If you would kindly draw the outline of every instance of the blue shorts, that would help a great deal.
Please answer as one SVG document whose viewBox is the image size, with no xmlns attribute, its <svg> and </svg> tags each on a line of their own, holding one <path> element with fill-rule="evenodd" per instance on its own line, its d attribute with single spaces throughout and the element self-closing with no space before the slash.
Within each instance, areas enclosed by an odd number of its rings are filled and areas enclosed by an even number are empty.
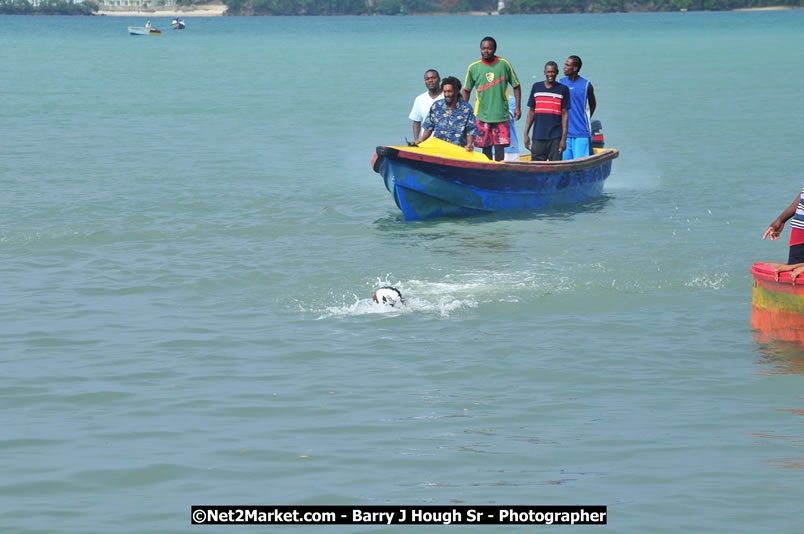
<svg viewBox="0 0 804 534">
<path fill-rule="evenodd" d="M 565 160 L 580 158 L 589 156 L 591 153 L 591 137 L 568 137 L 566 149 L 563 153 L 562 159 Z"/>
</svg>

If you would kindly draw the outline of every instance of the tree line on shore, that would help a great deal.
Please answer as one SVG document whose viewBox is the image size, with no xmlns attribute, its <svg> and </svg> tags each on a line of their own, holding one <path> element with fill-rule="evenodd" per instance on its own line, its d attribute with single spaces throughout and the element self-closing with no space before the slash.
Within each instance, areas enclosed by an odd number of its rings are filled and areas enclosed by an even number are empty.
<svg viewBox="0 0 804 534">
<path fill-rule="evenodd" d="M 31 15 L 90 15 L 98 11 L 98 4 L 89 0 L 85 0 L 80 3 L 74 3 L 70 1 L 62 0 L 41 0 L 37 7 L 27 0 L 0 0 L 0 14 Z"/>
<path fill-rule="evenodd" d="M 227 7 L 226 15 L 374 15 L 392 15 L 432 13 L 493 12 L 498 10 L 498 0 L 221 0 Z M 804 7 L 804 0 L 505 0 L 504 14 L 551 13 L 615 12 L 636 11 L 721 10 L 744 8 L 756 8 L 781 5 L 791 7 Z M 35 8 L 30 0 L 0 0 L 0 14 L 92 15 L 99 10 L 98 4 L 90 0 L 74 3 L 70 0 L 42 0 Z M 208 4 L 211 0 L 177 0 L 176 4 L 188 6 Z M 155 0 L 151 3 L 154 8 L 164 4 L 164 0 Z"/>
<path fill-rule="evenodd" d="M 802 0 L 632 0 L 506 0 L 506 13 L 558 13 L 603 12 L 654 11 L 677 11 L 681 10 L 698 11 L 712 11 L 777 6 L 802 7 Z"/>
<path fill-rule="evenodd" d="M 390 15 L 429 13 L 493 12 L 498 10 L 498 0 L 222 0 L 227 7 L 227 14 L 232 15 L 369 15 L 373 14 Z M 550 13 L 616 12 L 636 11 L 722 10 L 776 6 L 802 7 L 804 0 L 505 0 L 503 14 Z"/>
</svg>

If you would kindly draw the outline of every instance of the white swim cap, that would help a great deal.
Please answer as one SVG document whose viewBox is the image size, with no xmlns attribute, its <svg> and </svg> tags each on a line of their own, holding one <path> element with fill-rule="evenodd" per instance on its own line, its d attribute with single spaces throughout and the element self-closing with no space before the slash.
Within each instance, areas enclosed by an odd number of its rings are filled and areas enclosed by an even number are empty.
<svg viewBox="0 0 804 534">
<path fill-rule="evenodd" d="M 400 291 L 393 287 L 387 286 L 377 289 L 374 293 L 373 298 L 374 302 L 394 306 L 398 304 L 403 304 L 404 300 Z"/>
</svg>

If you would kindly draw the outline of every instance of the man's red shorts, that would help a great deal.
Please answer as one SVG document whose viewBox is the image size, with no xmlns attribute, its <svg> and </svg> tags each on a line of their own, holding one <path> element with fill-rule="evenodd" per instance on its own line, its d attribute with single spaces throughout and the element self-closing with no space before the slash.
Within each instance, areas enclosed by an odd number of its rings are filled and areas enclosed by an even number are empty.
<svg viewBox="0 0 804 534">
<path fill-rule="evenodd" d="M 475 146 L 480 148 L 489 147 L 495 145 L 500 145 L 507 146 L 511 143 L 510 121 L 495 123 L 486 123 L 477 119 L 477 127 L 478 133 L 475 137 Z"/>
</svg>

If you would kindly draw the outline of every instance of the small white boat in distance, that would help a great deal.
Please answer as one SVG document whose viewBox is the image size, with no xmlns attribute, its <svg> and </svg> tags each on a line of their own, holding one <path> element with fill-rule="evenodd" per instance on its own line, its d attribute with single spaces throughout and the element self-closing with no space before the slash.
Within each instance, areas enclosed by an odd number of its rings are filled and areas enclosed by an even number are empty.
<svg viewBox="0 0 804 534">
<path fill-rule="evenodd" d="M 130 35 L 161 35 L 161 31 L 157 29 L 152 27 L 149 20 L 144 27 L 128 26 L 128 30 Z"/>
</svg>

